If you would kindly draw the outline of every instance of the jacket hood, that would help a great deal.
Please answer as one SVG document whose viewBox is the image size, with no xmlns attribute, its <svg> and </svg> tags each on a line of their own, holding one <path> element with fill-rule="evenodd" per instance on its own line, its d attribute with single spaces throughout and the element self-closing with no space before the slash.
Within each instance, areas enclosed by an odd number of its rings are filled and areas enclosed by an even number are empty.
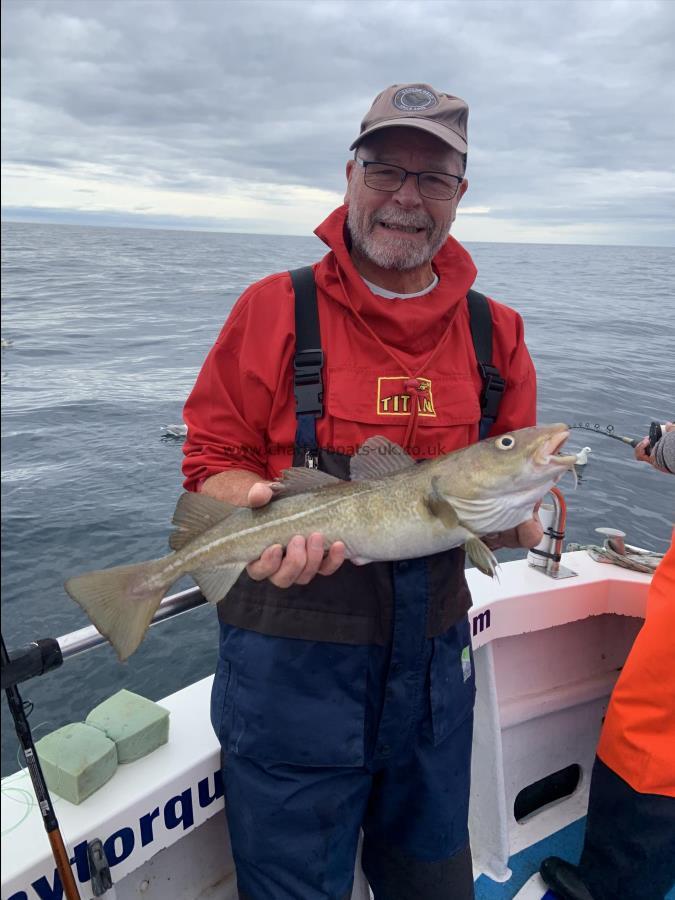
<svg viewBox="0 0 675 900">
<path fill-rule="evenodd" d="M 450 235 L 431 262 L 440 281 L 434 290 L 420 297 L 401 300 L 384 298 L 373 294 L 364 282 L 351 260 L 347 240 L 347 206 L 337 208 L 314 232 L 331 249 L 316 270 L 316 281 L 330 299 L 362 317 L 384 342 L 394 347 L 418 353 L 430 349 L 436 344 L 475 280 L 477 272 L 469 253 Z"/>
</svg>

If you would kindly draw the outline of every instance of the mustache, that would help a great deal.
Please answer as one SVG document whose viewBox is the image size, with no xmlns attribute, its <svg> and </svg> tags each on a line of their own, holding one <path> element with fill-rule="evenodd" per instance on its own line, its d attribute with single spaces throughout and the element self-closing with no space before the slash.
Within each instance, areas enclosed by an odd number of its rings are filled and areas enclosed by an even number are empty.
<svg viewBox="0 0 675 900">
<path fill-rule="evenodd" d="M 425 229 L 430 235 L 435 227 L 435 224 L 429 215 L 418 211 L 419 212 L 400 210 L 387 210 L 378 212 L 371 217 L 371 230 L 374 225 L 379 223 L 387 225 L 420 228 Z"/>
</svg>

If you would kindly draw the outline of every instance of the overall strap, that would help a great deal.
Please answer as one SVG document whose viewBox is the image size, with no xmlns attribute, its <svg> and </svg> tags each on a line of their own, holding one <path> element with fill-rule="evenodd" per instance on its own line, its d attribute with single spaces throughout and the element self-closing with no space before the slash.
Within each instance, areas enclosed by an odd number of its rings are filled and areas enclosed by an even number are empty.
<svg viewBox="0 0 675 900">
<path fill-rule="evenodd" d="M 316 419 L 323 415 L 323 391 L 322 370 L 324 359 L 321 343 L 315 281 L 312 266 L 307 266 L 290 271 L 295 297 L 295 317 L 296 349 L 294 359 L 294 390 L 296 405 L 296 424 L 295 451 L 303 453 L 305 467 L 316 468 L 318 463 L 318 447 L 316 435 Z"/>
<path fill-rule="evenodd" d="M 484 295 L 471 289 L 467 294 L 472 338 L 479 371 L 483 384 L 480 401 L 481 415 L 479 426 L 479 440 L 485 439 L 497 417 L 500 403 L 507 384 L 492 363 L 492 318 L 488 300 Z"/>
</svg>

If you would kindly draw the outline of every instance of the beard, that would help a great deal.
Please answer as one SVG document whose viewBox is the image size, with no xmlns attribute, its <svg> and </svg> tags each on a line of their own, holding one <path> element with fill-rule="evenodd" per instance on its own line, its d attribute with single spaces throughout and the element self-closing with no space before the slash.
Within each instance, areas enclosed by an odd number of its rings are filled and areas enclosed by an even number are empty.
<svg viewBox="0 0 675 900">
<path fill-rule="evenodd" d="M 374 213 L 360 212 L 356 205 L 350 204 L 348 208 L 348 217 L 347 221 L 353 247 L 360 253 L 380 268 L 404 271 L 415 269 L 429 262 L 445 242 L 449 232 L 449 224 L 444 222 L 438 225 L 426 212 L 398 210 L 381 210 Z M 421 228 L 425 230 L 427 239 L 424 243 L 404 233 L 393 231 L 389 234 L 380 230 L 374 235 L 374 229 L 378 223 L 406 227 Z"/>
</svg>

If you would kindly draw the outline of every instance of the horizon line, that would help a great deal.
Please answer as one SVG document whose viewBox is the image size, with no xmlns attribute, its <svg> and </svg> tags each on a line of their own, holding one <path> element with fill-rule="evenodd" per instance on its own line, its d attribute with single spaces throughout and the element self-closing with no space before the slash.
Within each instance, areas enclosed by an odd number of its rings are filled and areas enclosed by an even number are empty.
<svg viewBox="0 0 675 900">
<path fill-rule="evenodd" d="M 249 231 L 229 230 L 223 227 L 213 228 L 198 225 L 191 227 L 181 223 L 180 225 L 132 224 L 107 224 L 95 222 L 72 222 L 9 217 L 5 216 L 0 208 L 0 224 L 17 224 L 40 225 L 63 227 L 111 229 L 120 230 L 137 230 L 213 234 L 231 234 L 256 237 L 260 236 L 286 238 L 315 238 L 320 241 L 313 232 L 305 233 L 283 233 L 268 231 Z M 459 242 L 465 244 L 493 244 L 553 246 L 625 247 L 633 247 L 639 249 L 672 249 L 670 244 L 599 243 L 579 241 L 505 240 L 501 241 L 468 239 Z"/>
</svg>

